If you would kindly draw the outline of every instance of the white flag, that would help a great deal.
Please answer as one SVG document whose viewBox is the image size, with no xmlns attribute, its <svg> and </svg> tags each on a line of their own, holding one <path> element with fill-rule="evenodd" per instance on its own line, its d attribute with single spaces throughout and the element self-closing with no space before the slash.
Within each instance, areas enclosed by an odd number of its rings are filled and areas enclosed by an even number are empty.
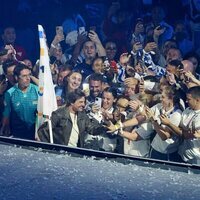
<svg viewBox="0 0 200 200">
<path fill-rule="evenodd" d="M 46 41 L 46 35 L 45 35 L 43 27 L 40 25 L 38 25 L 38 29 L 40 45 L 40 60 L 39 65 L 40 63 L 39 72 L 39 90 L 38 95 L 39 93 L 37 109 L 38 112 L 36 130 L 39 128 L 42 123 L 48 119 L 50 119 L 52 112 L 56 110 L 57 108 L 57 104 L 55 92 L 50 67 L 49 57 L 48 53 L 48 49 Z M 52 136 L 51 123 L 49 128 L 50 132 L 50 140 L 52 144 L 53 142 L 53 138 Z M 47 121 L 50 122 L 50 120 Z"/>
</svg>

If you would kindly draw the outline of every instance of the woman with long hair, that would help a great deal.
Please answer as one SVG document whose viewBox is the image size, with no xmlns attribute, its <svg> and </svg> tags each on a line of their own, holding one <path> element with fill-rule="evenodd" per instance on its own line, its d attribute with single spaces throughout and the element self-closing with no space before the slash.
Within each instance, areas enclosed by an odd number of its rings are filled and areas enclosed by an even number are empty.
<svg viewBox="0 0 200 200">
<path fill-rule="evenodd" d="M 117 93 L 116 89 L 115 89 L 111 87 L 104 89 L 104 90 L 102 94 L 102 98 L 101 105 L 97 105 L 97 104 L 96 100 L 93 106 L 92 105 L 92 110 L 89 115 L 90 115 L 91 118 L 94 118 L 100 122 L 98 123 L 106 123 L 113 119 L 113 113 L 115 109 L 115 103 L 117 99 Z M 101 136 L 98 136 L 97 141 L 98 139 L 98 149 L 101 150 L 112 152 L 114 152 L 116 147 L 117 140 L 116 139 L 116 135 L 106 134 L 106 133 Z"/>
<path fill-rule="evenodd" d="M 179 126 L 181 120 L 182 108 L 180 104 L 180 99 L 176 92 L 176 90 L 171 86 L 165 86 L 167 87 L 163 87 L 161 94 L 161 103 L 157 104 L 153 107 L 151 109 L 147 108 L 146 107 L 146 112 L 152 126 L 152 130 L 155 130 L 155 136 L 152 141 L 151 145 L 151 149 L 150 156 L 152 158 L 164 160 L 175 161 L 180 161 L 180 158 L 177 152 L 180 144 L 181 140 L 180 136 L 176 135 L 170 128 L 165 125 L 162 124 L 162 119 L 163 117 L 167 117 L 170 121 L 172 123 L 177 126 Z"/>
<path fill-rule="evenodd" d="M 82 76 L 79 72 L 73 71 L 71 72 L 64 78 L 63 83 L 64 83 L 63 86 L 60 98 L 58 95 L 57 97 L 57 101 L 59 106 L 63 105 L 65 102 L 66 97 L 69 92 L 72 92 L 81 87 L 82 80 Z"/>
</svg>

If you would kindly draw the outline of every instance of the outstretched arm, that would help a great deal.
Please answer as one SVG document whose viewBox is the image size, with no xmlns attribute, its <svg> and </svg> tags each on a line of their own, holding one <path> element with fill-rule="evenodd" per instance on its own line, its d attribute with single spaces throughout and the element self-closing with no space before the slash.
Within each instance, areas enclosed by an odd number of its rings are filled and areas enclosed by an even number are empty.
<svg viewBox="0 0 200 200">
<path fill-rule="evenodd" d="M 133 141 L 142 140 L 142 139 L 139 134 L 135 131 L 133 130 L 132 132 L 124 131 L 119 131 L 119 135 L 122 137 Z"/>
</svg>

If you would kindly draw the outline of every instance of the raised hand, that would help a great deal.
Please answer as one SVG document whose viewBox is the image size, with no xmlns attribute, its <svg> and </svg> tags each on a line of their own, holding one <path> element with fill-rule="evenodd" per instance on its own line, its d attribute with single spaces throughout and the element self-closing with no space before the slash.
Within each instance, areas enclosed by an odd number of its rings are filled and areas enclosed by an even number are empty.
<svg viewBox="0 0 200 200">
<path fill-rule="evenodd" d="M 148 119 L 153 119 L 154 121 L 154 114 L 152 110 L 147 106 L 145 106 L 146 115 Z"/>
<path fill-rule="evenodd" d="M 92 41 L 97 44 L 101 43 L 99 38 L 96 32 L 92 30 L 90 30 L 88 34 L 88 36 L 90 39 Z"/>
<path fill-rule="evenodd" d="M 165 27 L 161 28 L 159 27 L 161 26 L 157 26 L 154 30 L 154 37 L 158 37 L 164 33 L 166 29 Z"/>
<path fill-rule="evenodd" d="M 168 126 L 170 124 L 170 120 L 169 119 L 165 114 L 161 114 L 160 117 L 161 123 Z"/>
<path fill-rule="evenodd" d="M 52 43 L 54 46 L 59 45 L 57 44 L 64 40 L 64 35 L 58 34 L 56 34 L 52 42 Z"/>
<path fill-rule="evenodd" d="M 128 63 L 131 56 L 131 55 L 127 53 L 123 53 L 122 55 L 121 53 L 120 60 L 120 64 L 123 66 L 127 65 L 127 63 Z"/>
<path fill-rule="evenodd" d="M 155 51 L 157 48 L 158 47 L 156 43 L 154 42 L 150 42 L 146 44 L 145 49 L 144 47 L 145 52 L 155 52 Z"/>
<path fill-rule="evenodd" d="M 141 103 L 140 104 L 139 100 L 132 100 L 130 101 L 129 102 L 129 106 L 133 111 L 137 111 L 138 110 Z"/>
<path fill-rule="evenodd" d="M 143 48 L 143 45 L 139 42 L 135 42 L 132 47 L 133 52 L 135 53 Z"/>
<path fill-rule="evenodd" d="M 200 81 L 197 79 L 196 78 L 190 71 L 186 72 L 182 72 L 184 73 L 184 79 L 187 79 L 185 80 L 185 84 L 186 84 L 188 88 L 195 86 L 199 86 L 200 85 Z"/>
<path fill-rule="evenodd" d="M 97 104 L 93 104 L 91 110 L 93 113 L 97 113 L 100 109 L 100 108 Z"/>
<path fill-rule="evenodd" d="M 177 83 L 176 82 L 174 74 L 171 73 L 167 71 L 166 78 L 168 80 L 169 84 L 173 85 L 173 84 Z"/>
<path fill-rule="evenodd" d="M 112 133 L 116 131 L 117 129 L 117 127 L 110 121 L 109 120 L 109 125 L 105 127 L 108 129 L 107 133 Z"/>
</svg>

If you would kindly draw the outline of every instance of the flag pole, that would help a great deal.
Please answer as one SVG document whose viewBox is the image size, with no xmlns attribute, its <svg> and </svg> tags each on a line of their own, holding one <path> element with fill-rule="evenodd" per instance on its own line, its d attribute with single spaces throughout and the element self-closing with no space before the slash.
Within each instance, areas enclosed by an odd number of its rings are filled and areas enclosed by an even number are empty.
<svg viewBox="0 0 200 200">
<path fill-rule="evenodd" d="M 40 45 L 40 52 L 39 73 L 39 87 L 38 96 L 39 94 L 38 101 L 37 109 L 38 113 L 38 119 L 37 128 L 38 128 L 45 122 L 49 123 L 48 124 L 49 131 L 50 143 L 53 144 L 53 135 L 51 119 L 51 115 L 53 111 L 57 110 L 57 102 L 54 88 L 54 84 L 52 78 L 52 74 L 51 74 L 49 58 L 48 52 L 48 48 L 46 40 L 46 35 L 42 26 L 38 24 L 38 29 Z"/>
<path fill-rule="evenodd" d="M 52 125 L 51 121 L 52 120 L 48 119 L 49 132 L 50 138 L 50 143 L 53 144 L 54 143 L 53 138 Z"/>
</svg>

